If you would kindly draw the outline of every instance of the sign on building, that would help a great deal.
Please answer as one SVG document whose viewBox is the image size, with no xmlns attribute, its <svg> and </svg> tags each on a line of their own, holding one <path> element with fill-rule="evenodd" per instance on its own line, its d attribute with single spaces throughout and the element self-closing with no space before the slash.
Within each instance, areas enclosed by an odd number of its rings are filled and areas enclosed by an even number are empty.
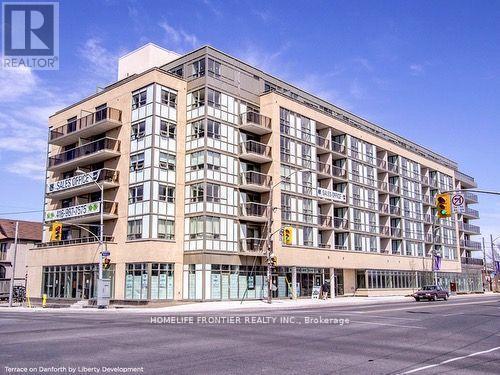
<svg viewBox="0 0 500 375">
<path fill-rule="evenodd" d="M 74 176 L 69 178 L 47 184 L 47 193 L 51 193 L 72 188 L 77 187 L 98 181 L 101 171 L 102 170 L 97 170 L 85 174 Z"/>
<path fill-rule="evenodd" d="M 47 211 L 45 214 L 45 221 L 63 220 L 65 219 L 93 214 L 100 212 L 100 202 L 94 202 L 60 209 Z"/>
<path fill-rule="evenodd" d="M 319 187 L 317 187 L 316 192 L 317 197 L 322 198 L 328 199 L 333 201 L 342 202 L 346 202 L 346 194 L 341 192 L 336 191 L 323 188 Z"/>
</svg>

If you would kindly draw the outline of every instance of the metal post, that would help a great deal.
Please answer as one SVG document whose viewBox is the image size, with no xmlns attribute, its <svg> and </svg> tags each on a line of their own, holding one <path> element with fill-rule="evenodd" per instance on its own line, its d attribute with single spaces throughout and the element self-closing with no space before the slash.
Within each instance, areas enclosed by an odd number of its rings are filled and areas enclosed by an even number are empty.
<svg viewBox="0 0 500 375">
<path fill-rule="evenodd" d="M 496 267 L 495 250 L 494 246 L 494 242 L 492 234 L 490 234 L 490 238 L 492 255 L 493 273 L 494 277 L 492 285 L 492 289 L 494 286 L 496 292 L 497 290 L 497 282 Z M 497 237 L 495 240 L 498 239 Z"/>
<path fill-rule="evenodd" d="M 15 277 L 16 258 L 17 254 L 18 234 L 19 221 L 16 221 L 15 233 L 14 250 L 12 261 L 12 265 L 11 270 L 12 271 L 10 283 L 9 294 L 9 307 L 12 307 L 13 297 L 13 292 Z"/>
<path fill-rule="evenodd" d="M 273 249 L 272 236 L 273 202 L 273 198 L 272 200 L 274 188 L 273 186 L 270 191 L 269 205 L 268 224 L 268 240 L 267 263 L 267 282 L 268 290 L 267 301 L 270 305 L 272 302 L 272 292 L 271 288 L 272 280 L 272 271 L 271 258 Z"/>
<path fill-rule="evenodd" d="M 485 286 L 484 288 L 486 291 L 486 287 L 487 285 L 489 290 L 489 283 L 487 283 L 487 269 L 486 256 L 486 252 L 485 241 L 484 237 L 482 237 L 482 241 L 483 259 L 483 271 L 484 273 L 483 278 L 483 282 Z"/>
<path fill-rule="evenodd" d="M 104 229 L 104 225 L 103 221 L 104 217 L 104 184 L 98 185 L 101 191 L 100 208 L 100 225 L 99 244 L 98 254 L 99 252 L 98 260 L 98 276 L 97 301 L 101 301 L 102 287 L 98 284 L 102 283 L 103 277 L 103 256 L 102 258 L 104 240 L 103 233 Z M 102 306 L 97 306 L 100 307 Z"/>
</svg>

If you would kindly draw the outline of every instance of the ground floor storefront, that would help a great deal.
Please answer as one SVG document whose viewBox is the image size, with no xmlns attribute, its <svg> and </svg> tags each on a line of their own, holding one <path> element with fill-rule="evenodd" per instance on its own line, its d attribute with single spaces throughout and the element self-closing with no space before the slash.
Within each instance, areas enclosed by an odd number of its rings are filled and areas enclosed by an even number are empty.
<svg viewBox="0 0 500 375">
<path fill-rule="evenodd" d="M 176 265 L 172 263 L 144 262 L 146 263 L 127 263 L 119 265 L 112 265 L 110 269 L 104 271 L 104 277 L 111 280 L 111 299 L 117 301 L 156 302 L 178 300 L 205 301 L 256 299 L 267 298 L 267 267 L 260 265 L 196 264 Z M 330 285 L 330 295 L 364 296 L 407 295 L 425 285 L 437 283 L 442 287 L 456 293 L 483 292 L 482 274 L 480 270 L 457 273 L 389 270 L 322 268 L 292 266 L 274 268 L 272 274 L 272 298 L 308 298 L 326 282 Z M 98 271 L 98 264 L 80 264 L 42 267 L 42 276 L 41 295 L 45 294 L 50 299 L 91 300 L 96 298 Z"/>
</svg>

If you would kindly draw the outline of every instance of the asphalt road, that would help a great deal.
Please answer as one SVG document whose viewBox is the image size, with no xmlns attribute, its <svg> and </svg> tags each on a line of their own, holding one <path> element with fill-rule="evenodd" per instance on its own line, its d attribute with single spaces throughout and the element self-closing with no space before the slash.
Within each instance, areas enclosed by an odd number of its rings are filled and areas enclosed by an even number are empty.
<svg viewBox="0 0 500 375">
<path fill-rule="evenodd" d="M 101 311 L 78 313 L 51 311 L 21 313 L 0 309 L 0 373 L 86 374 L 103 373 L 186 374 L 396 374 L 408 373 L 421 374 L 500 374 L 500 295 L 457 299 L 446 302 L 409 302 L 337 307 L 324 306 L 276 311 L 245 311 L 225 313 L 167 314 L 153 314 Z"/>
</svg>

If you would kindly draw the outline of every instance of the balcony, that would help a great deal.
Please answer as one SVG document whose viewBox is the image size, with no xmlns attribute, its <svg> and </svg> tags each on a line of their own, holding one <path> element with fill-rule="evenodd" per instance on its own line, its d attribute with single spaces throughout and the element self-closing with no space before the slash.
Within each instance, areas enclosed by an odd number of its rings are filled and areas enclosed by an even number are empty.
<svg viewBox="0 0 500 375">
<path fill-rule="evenodd" d="M 349 223 L 347 219 L 342 218 L 338 217 L 334 217 L 333 220 L 333 225 L 335 229 L 339 230 L 343 230 L 347 231 L 349 228 Z"/>
<path fill-rule="evenodd" d="M 386 226 L 380 226 L 379 229 L 379 233 L 381 237 L 389 237 L 391 236 L 391 232 L 390 227 Z"/>
<path fill-rule="evenodd" d="M 482 250 L 482 246 L 481 242 L 468 240 L 460 240 L 460 246 L 464 248 L 466 248 L 470 250 L 475 250 L 480 251 Z"/>
<path fill-rule="evenodd" d="M 483 259 L 466 257 L 462 257 L 461 259 L 461 263 L 464 265 L 473 266 L 483 267 L 484 263 L 483 264 Z"/>
<path fill-rule="evenodd" d="M 394 184 L 389 183 L 389 191 L 392 195 L 393 194 L 399 195 L 400 193 L 400 191 L 399 186 L 398 186 Z"/>
<path fill-rule="evenodd" d="M 433 203 L 431 197 L 427 195 L 423 195 L 422 198 L 423 203 L 426 205 L 433 205 Z"/>
<path fill-rule="evenodd" d="M 420 178 L 421 183 L 424 185 L 428 186 L 429 184 L 429 178 L 427 176 L 421 175 Z"/>
<path fill-rule="evenodd" d="M 383 181 L 378 181 L 377 183 L 378 189 L 384 191 L 388 191 L 388 183 Z"/>
<path fill-rule="evenodd" d="M 52 144 L 61 146 L 77 142 L 79 138 L 88 138 L 95 135 L 100 134 L 122 125 L 122 114 L 120 110 L 108 107 L 69 122 L 50 131 L 49 139 L 49 143 Z"/>
<path fill-rule="evenodd" d="M 346 169 L 338 167 L 339 166 L 332 166 L 332 176 L 341 179 L 347 179 L 347 173 Z"/>
<path fill-rule="evenodd" d="M 270 190 L 272 180 L 271 176 L 259 172 L 253 171 L 248 171 L 240 174 L 240 189 L 244 189 L 246 190 L 258 192 L 265 192 Z"/>
<path fill-rule="evenodd" d="M 346 147 L 342 144 L 332 141 L 332 151 L 333 151 L 339 154 L 346 155 Z"/>
<path fill-rule="evenodd" d="M 266 204 L 252 202 L 243 203 L 240 207 L 240 220 L 243 220 L 262 223 L 267 221 L 268 219 L 269 206 Z"/>
<path fill-rule="evenodd" d="M 103 220 L 110 220 L 118 218 L 118 203 L 113 201 L 104 201 L 103 208 L 99 201 L 87 203 L 53 210 L 49 210 L 45 212 L 45 222 L 60 221 L 67 223 L 75 223 L 75 224 L 99 221 L 101 212 L 101 208 L 103 211 Z"/>
<path fill-rule="evenodd" d="M 424 219 L 424 223 L 427 224 L 433 224 L 434 222 L 433 216 L 430 214 L 425 214 L 423 218 Z"/>
<path fill-rule="evenodd" d="M 319 135 L 316 135 L 316 144 L 318 149 L 317 152 L 321 150 L 324 151 L 331 151 L 330 142 L 328 139 Z"/>
<path fill-rule="evenodd" d="M 49 157 L 48 166 L 48 171 L 59 171 L 61 172 L 73 169 L 77 166 L 87 165 L 101 162 L 111 158 L 120 156 L 120 141 L 112 138 L 105 137 L 96 141 L 91 142 L 53 156 Z"/>
<path fill-rule="evenodd" d="M 467 203 L 478 203 L 478 195 L 470 192 L 465 192 L 464 195 L 464 197 Z"/>
<path fill-rule="evenodd" d="M 385 160 L 377 158 L 377 167 L 378 169 L 387 170 L 387 162 Z"/>
<path fill-rule="evenodd" d="M 470 224 L 461 222 L 459 222 L 459 227 L 462 231 L 467 232 L 474 234 L 480 234 L 480 227 L 475 225 Z"/>
<path fill-rule="evenodd" d="M 258 255 L 262 255 L 262 256 L 266 255 L 267 247 L 267 240 L 264 238 L 248 238 L 240 240 L 240 252 L 244 254 Z"/>
<path fill-rule="evenodd" d="M 333 221 L 331 216 L 325 215 L 319 215 L 318 218 L 318 225 L 322 228 L 333 228 Z"/>
<path fill-rule="evenodd" d="M 455 171 L 455 179 L 459 180 L 461 182 L 462 188 L 475 188 L 477 187 L 477 183 L 475 181 L 473 177 L 469 176 L 468 175 L 458 171 Z"/>
<path fill-rule="evenodd" d="M 479 212 L 476 210 L 472 209 L 468 207 L 466 207 L 464 213 L 463 211 L 463 215 L 471 218 L 478 219 L 479 217 Z"/>
<path fill-rule="evenodd" d="M 257 141 L 249 140 L 240 144 L 239 155 L 241 159 L 247 160 L 258 163 L 266 163 L 272 161 L 271 151 L 271 147 Z"/>
<path fill-rule="evenodd" d="M 390 230 L 390 236 L 393 237 L 401 238 L 402 236 L 402 232 L 400 228 L 395 227 L 391 227 Z"/>
<path fill-rule="evenodd" d="M 394 163 L 388 162 L 387 165 L 387 170 L 393 174 L 398 174 L 399 171 L 398 166 L 398 165 Z"/>
<path fill-rule="evenodd" d="M 96 183 L 103 186 L 104 189 L 115 188 L 119 186 L 119 171 L 105 168 L 68 178 L 51 182 L 47 185 L 46 192 L 47 196 L 54 199 L 62 199 L 78 195 L 96 192 L 100 190 Z"/>
<path fill-rule="evenodd" d="M 77 245 L 91 243 L 97 243 L 99 239 L 93 236 L 88 237 L 78 238 L 73 239 L 69 239 L 58 241 L 44 242 L 35 244 L 35 247 L 38 248 L 57 247 L 64 246 Z M 105 235 L 103 237 L 104 243 L 110 243 L 114 242 L 114 237 Z"/>
<path fill-rule="evenodd" d="M 384 203 L 379 203 L 379 211 L 380 215 L 390 214 L 389 213 L 389 205 Z"/>
<path fill-rule="evenodd" d="M 272 132 L 271 125 L 271 119 L 258 113 L 254 112 L 248 112 L 241 114 L 241 120 L 240 129 L 249 132 L 260 135 L 266 134 Z"/>
<path fill-rule="evenodd" d="M 434 242 L 434 238 L 433 234 L 429 233 L 426 233 L 424 237 L 424 241 L 427 243 L 432 243 Z"/>
<path fill-rule="evenodd" d="M 389 213 L 392 215 L 400 216 L 401 214 L 401 210 L 399 206 L 391 205 L 389 207 Z"/>
<path fill-rule="evenodd" d="M 331 165 L 328 164 L 323 162 L 317 161 L 316 163 L 316 167 L 317 173 L 319 176 L 320 177 L 327 178 L 332 177 L 332 169 Z"/>
</svg>

